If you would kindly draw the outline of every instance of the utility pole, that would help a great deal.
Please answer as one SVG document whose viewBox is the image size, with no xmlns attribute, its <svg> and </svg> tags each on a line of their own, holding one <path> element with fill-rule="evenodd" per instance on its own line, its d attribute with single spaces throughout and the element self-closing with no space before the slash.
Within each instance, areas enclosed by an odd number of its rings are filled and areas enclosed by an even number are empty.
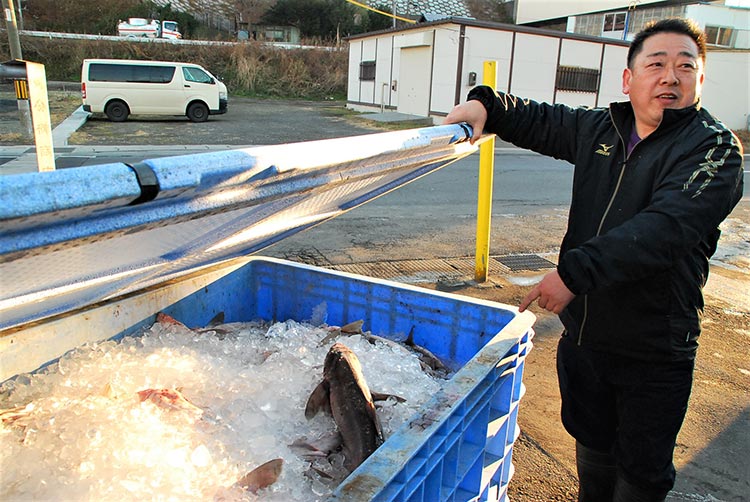
<svg viewBox="0 0 750 502">
<path fill-rule="evenodd" d="M 5 17 L 11 55 L 12 59 L 22 59 L 22 56 L 16 21 L 15 11 L 13 3 L 13 0 L 2 0 L 5 13 Z"/>
<path fill-rule="evenodd" d="M 23 60 L 16 21 L 15 10 L 12 0 L 2 0 L 4 10 L 10 50 L 12 59 L 19 60 Z M 17 103 L 21 124 L 23 130 L 29 138 L 33 138 L 33 130 L 30 112 L 28 93 L 22 97 L 17 91 Z M 23 82 L 23 88 L 27 90 L 26 83 L 26 79 Z"/>
<path fill-rule="evenodd" d="M 23 31 L 24 29 L 23 10 L 22 4 L 23 0 L 18 0 L 17 3 L 17 11 L 18 17 L 17 22 L 18 26 L 18 30 Z"/>
</svg>

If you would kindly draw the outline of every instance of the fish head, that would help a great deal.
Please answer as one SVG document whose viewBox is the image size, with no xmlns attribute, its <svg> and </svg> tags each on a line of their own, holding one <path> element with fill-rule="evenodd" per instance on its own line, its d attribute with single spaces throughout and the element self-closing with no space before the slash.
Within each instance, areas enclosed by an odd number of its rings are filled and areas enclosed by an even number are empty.
<svg viewBox="0 0 750 502">
<path fill-rule="evenodd" d="M 336 378 L 346 378 L 361 379 L 357 376 L 362 374 L 362 369 L 359 360 L 353 351 L 343 344 L 336 342 L 329 350 L 326 356 L 324 364 L 324 379 L 329 380 Z"/>
</svg>

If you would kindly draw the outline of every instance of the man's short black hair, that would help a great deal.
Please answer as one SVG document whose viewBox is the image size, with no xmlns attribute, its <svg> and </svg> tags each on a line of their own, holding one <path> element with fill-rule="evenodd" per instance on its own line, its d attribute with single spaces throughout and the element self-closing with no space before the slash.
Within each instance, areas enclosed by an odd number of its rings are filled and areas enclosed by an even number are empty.
<svg viewBox="0 0 750 502">
<path fill-rule="evenodd" d="M 644 41 L 651 36 L 660 33 L 670 33 L 683 34 L 692 38 L 695 42 L 698 48 L 700 58 L 705 64 L 706 54 L 706 36 L 702 29 L 692 20 L 680 18 L 670 18 L 661 20 L 650 22 L 636 35 L 631 43 L 628 53 L 627 60 L 627 66 L 632 69 L 632 63 L 634 59 L 641 51 Z"/>
</svg>

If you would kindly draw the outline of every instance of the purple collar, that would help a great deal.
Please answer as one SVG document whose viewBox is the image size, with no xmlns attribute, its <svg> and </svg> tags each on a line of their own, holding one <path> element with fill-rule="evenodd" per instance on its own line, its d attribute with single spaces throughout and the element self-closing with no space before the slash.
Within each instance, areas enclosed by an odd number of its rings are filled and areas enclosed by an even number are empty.
<svg viewBox="0 0 750 502">
<path fill-rule="evenodd" d="M 638 136 L 635 124 L 634 122 L 633 124 L 627 145 L 627 153 L 629 156 L 635 146 L 635 145 L 641 141 L 641 138 Z"/>
</svg>

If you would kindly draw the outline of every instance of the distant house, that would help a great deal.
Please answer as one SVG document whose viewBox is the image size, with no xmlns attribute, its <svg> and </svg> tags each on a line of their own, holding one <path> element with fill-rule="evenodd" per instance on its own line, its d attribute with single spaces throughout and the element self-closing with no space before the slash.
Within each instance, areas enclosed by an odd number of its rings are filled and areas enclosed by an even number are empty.
<svg viewBox="0 0 750 502">
<path fill-rule="evenodd" d="M 437 123 L 457 104 L 463 101 L 471 88 L 483 82 L 484 61 L 496 61 L 496 88 L 535 100 L 577 106 L 606 106 L 609 102 L 628 99 L 620 90 L 629 42 L 625 40 L 459 18 L 449 18 L 405 27 L 349 37 L 349 62 L 347 96 L 347 107 L 359 111 L 396 111 L 417 116 L 430 117 Z M 703 104 L 731 128 L 747 129 L 750 100 L 746 79 L 737 76 L 750 74 L 750 51 L 729 51 L 716 49 L 709 52 L 706 63 L 710 71 L 704 87 Z"/>
<path fill-rule="evenodd" d="M 280 42 L 294 44 L 300 44 L 300 31 L 297 27 L 291 26 L 257 25 L 252 25 L 251 27 L 252 39 L 265 42 Z"/>
<path fill-rule="evenodd" d="M 589 4 L 581 2 L 560 2 L 555 5 L 542 6 L 537 0 L 516 0 L 516 22 L 522 25 L 564 30 L 571 33 L 629 40 L 650 21 L 672 17 L 680 17 L 693 19 L 706 31 L 709 44 L 717 47 L 737 49 L 750 49 L 750 4 L 745 0 L 641 0 L 637 2 L 622 0 L 602 0 Z"/>
</svg>

